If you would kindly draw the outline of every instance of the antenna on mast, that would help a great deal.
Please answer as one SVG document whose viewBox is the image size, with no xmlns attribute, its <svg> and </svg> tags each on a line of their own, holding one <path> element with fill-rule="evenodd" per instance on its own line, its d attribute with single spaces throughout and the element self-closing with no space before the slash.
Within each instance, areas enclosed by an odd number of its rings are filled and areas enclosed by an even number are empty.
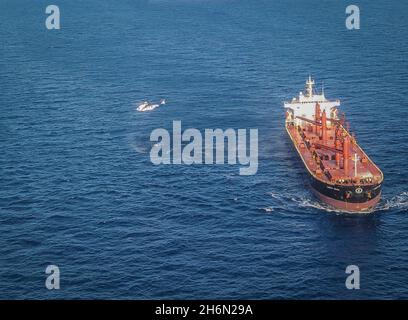
<svg viewBox="0 0 408 320">
<path fill-rule="evenodd" d="M 313 85 L 315 84 L 314 79 L 313 81 L 310 75 L 309 76 L 309 77 L 307 81 L 306 82 L 306 87 L 307 95 L 308 97 L 312 97 L 313 95 Z"/>
</svg>

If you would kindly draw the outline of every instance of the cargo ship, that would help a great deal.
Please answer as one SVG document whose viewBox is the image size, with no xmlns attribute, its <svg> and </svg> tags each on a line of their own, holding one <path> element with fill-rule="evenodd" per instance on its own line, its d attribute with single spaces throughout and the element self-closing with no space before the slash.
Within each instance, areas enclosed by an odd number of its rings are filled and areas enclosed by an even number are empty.
<svg viewBox="0 0 408 320">
<path fill-rule="evenodd" d="M 286 130 L 297 152 L 305 167 L 312 191 L 320 200 L 332 207 L 341 211 L 358 212 L 370 211 L 380 200 L 383 180 L 383 174 L 376 164 L 372 161 L 358 144 L 354 135 L 350 133 L 349 126 L 344 114 L 339 115 L 340 100 L 327 100 L 323 88 L 319 95 L 314 88 L 315 81 L 309 75 L 304 92 L 300 92 L 298 96 L 283 104 L 286 110 L 285 124 Z"/>
</svg>

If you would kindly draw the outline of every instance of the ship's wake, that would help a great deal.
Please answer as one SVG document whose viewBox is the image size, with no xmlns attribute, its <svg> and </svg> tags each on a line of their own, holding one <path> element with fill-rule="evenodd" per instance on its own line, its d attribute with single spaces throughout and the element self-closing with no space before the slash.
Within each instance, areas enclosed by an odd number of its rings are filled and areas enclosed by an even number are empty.
<svg viewBox="0 0 408 320">
<path fill-rule="evenodd" d="M 384 198 L 375 208 L 376 211 L 386 211 L 392 209 L 406 210 L 404 211 L 408 210 L 408 192 L 406 191 L 405 191 L 400 194 L 392 197 L 388 199 Z"/>
<path fill-rule="evenodd" d="M 333 208 L 328 205 L 313 198 L 313 195 L 290 195 L 283 193 L 278 193 L 270 192 L 269 195 L 273 198 L 275 203 L 273 205 L 263 208 L 262 209 L 266 212 L 270 212 L 274 211 L 278 209 L 289 209 L 291 203 L 296 205 L 297 207 L 306 208 L 312 208 L 328 212 L 340 214 L 344 214 L 351 213 L 355 214 L 355 212 L 350 212 Z M 408 192 L 405 191 L 398 195 L 388 198 L 383 197 L 379 203 L 373 208 L 369 210 L 359 213 L 361 215 L 387 211 L 394 209 L 408 211 Z"/>
</svg>

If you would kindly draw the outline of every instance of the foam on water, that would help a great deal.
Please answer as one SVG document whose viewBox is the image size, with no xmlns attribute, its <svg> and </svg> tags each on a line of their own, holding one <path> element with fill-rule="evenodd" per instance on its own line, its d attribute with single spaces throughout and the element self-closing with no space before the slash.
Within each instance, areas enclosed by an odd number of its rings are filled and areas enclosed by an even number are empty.
<svg viewBox="0 0 408 320">
<path fill-rule="evenodd" d="M 393 196 L 390 198 L 383 198 L 380 202 L 375 208 L 375 211 L 387 211 L 393 209 L 400 209 L 404 211 L 408 212 L 408 192 L 405 191 L 397 195 Z"/>
<path fill-rule="evenodd" d="M 289 205 L 289 201 L 295 204 L 301 208 L 313 208 L 321 210 L 328 212 L 342 213 L 349 214 L 357 214 L 351 211 L 341 210 L 331 207 L 323 202 L 319 201 L 310 194 L 310 197 L 306 196 L 297 196 L 291 195 L 287 193 L 274 193 L 272 192 L 268 194 L 277 201 L 280 205 Z M 393 209 L 397 209 L 408 210 L 408 192 L 402 192 L 401 194 L 387 198 L 382 197 L 380 201 L 373 209 L 367 210 L 363 212 L 359 212 L 358 215 L 369 214 L 382 211 L 387 211 Z"/>
</svg>

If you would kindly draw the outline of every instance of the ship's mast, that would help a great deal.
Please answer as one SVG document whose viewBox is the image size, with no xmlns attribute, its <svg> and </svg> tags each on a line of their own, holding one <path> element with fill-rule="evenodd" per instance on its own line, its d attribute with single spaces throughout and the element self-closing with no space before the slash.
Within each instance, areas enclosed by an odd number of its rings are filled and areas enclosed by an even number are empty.
<svg viewBox="0 0 408 320">
<path fill-rule="evenodd" d="M 354 176 L 357 177 L 357 163 L 359 160 L 357 153 L 355 153 L 353 161 L 354 161 L 354 170 L 355 168 L 354 172 Z"/>
<path fill-rule="evenodd" d="M 306 82 L 306 87 L 307 97 L 309 97 L 309 98 L 313 96 L 313 85 L 315 84 L 314 79 L 313 81 L 310 75 L 309 76 L 309 77 L 307 81 Z"/>
</svg>

